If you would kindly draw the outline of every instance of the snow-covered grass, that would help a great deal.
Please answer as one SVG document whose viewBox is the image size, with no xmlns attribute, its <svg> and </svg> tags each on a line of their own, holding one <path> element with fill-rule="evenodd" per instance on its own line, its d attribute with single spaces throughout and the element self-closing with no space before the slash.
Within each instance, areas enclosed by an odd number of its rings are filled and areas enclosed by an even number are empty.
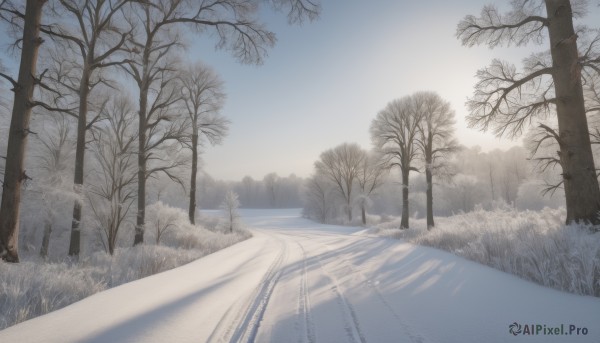
<svg viewBox="0 0 600 343">
<path fill-rule="evenodd" d="M 86 256 L 81 256 L 80 262 L 46 262 L 40 259 L 28 260 L 18 264 L 11 264 L 0 262 L 0 330 L 18 323 L 64 307 L 100 291 L 180 266 L 251 237 L 249 231 L 241 229 L 230 233 L 208 230 L 199 225 L 188 224 L 186 213 L 182 210 L 158 203 L 149 207 L 153 213 L 163 214 L 170 213 L 171 227 L 161 235 L 160 245 L 154 244 L 156 232 L 153 231 L 153 220 L 160 218 L 149 214 L 147 223 L 146 244 L 130 247 L 117 248 L 113 256 L 103 252 L 95 252 Z M 218 222 L 218 219 L 206 218 L 207 222 Z"/>
<path fill-rule="evenodd" d="M 446 217 L 436 218 L 436 227 L 427 232 L 425 221 L 411 219 L 410 230 L 399 230 L 400 217 L 376 225 L 373 230 L 377 234 L 404 240 L 416 244 L 438 248 L 549 287 L 577 294 L 600 297 L 600 232 L 595 232 L 589 227 L 581 225 L 564 225 L 565 209 L 546 209 L 539 211 L 519 211 L 502 208 L 491 211 L 479 209 L 472 212 Z"/>
</svg>

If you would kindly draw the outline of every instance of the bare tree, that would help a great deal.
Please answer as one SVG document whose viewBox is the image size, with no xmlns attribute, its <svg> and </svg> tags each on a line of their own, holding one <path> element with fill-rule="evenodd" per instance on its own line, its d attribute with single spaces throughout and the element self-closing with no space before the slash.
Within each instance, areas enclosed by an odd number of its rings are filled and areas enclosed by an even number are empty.
<svg viewBox="0 0 600 343">
<path fill-rule="evenodd" d="M 148 176 L 147 163 L 151 150 L 167 141 L 181 138 L 176 136 L 183 133 L 175 130 L 151 142 L 147 132 L 154 130 L 166 121 L 173 120 L 169 115 L 159 115 L 179 100 L 180 94 L 168 96 L 164 90 L 171 87 L 168 74 L 173 72 L 171 65 L 167 60 L 175 48 L 182 44 L 176 30 L 178 25 L 191 25 L 200 32 L 210 28 L 214 30 L 219 40 L 217 47 L 228 48 L 239 61 L 247 63 L 261 63 L 267 47 L 273 46 L 275 39 L 273 33 L 266 30 L 256 19 L 257 8 L 254 2 L 239 0 L 215 0 L 203 2 L 192 2 L 180 0 L 149 0 L 135 3 L 130 9 L 130 22 L 140 22 L 141 29 L 132 40 L 130 51 L 135 62 L 130 62 L 126 70 L 134 79 L 139 89 L 139 135 L 138 208 L 134 244 L 142 243 L 145 222 L 146 180 Z M 151 93 L 159 93 L 163 99 L 154 102 L 155 106 L 148 106 Z M 167 173 L 170 168 L 155 169 Z"/>
<path fill-rule="evenodd" d="M 431 92 L 418 92 L 413 95 L 414 106 L 421 120 L 418 124 L 418 130 L 419 134 L 415 137 L 417 145 L 420 150 L 423 159 L 427 185 L 426 198 L 427 196 L 427 225 L 428 229 L 434 228 L 433 207 L 433 175 L 443 170 L 450 155 L 459 149 L 458 143 L 454 137 L 455 114 L 451 107 L 449 102 L 443 100 L 437 93 Z"/>
<path fill-rule="evenodd" d="M 315 219 L 322 223 L 326 223 L 333 214 L 333 202 L 331 196 L 332 182 L 320 173 L 317 173 L 312 176 L 306 181 L 304 194 L 305 200 L 303 214 L 308 217 Z"/>
<path fill-rule="evenodd" d="M 385 173 L 386 169 L 381 160 L 380 156 L 374 153 L 367 153 L 362 160 L 357 178 L 357 183 L 359 188 L 360 196 L 361 217 L 363 225 L 367 225 L 366 212 L 367 204 L 371 197 L 381 185 L 382 186 L 385 180 Z"/>
<path fill-rule="evenodd" d="M 285 10 L 287 7 L 288 13 L 288 19 L 289 23 L 302 23 L 306 19 L 312 21 L 318 18 L 321 9 L 319 1 L 309 0 L 265 0 L 263 1 L 268 2 L 277 10 Z"/>
<path fill-rule="evenodd" d="M 315 163 L 316 170 L 330 180 L 334 185 L 339 195 L 344 202 L 344 210 L 347 216 L 348 221 L 352 222 L 352 206 L 354 185 L 360 174 L 360 169 L 364 159 L 366 158 L 366 152 L 356 144 L 344 143 L 332 149 L 327 150 L 320 155 L 320 160 Z"/>
<path fill-rule="evenodd" d="M 190 223 L 195 224 L 196 200 L 196 182 L 198 166 L 199 147 L 203 138 L 213 145 L 220 144 L 227 133 L 229 121 L 219 114 L 224 102 L 225 96 L 223 89 L 223 82 L 215 71 L 198 61 L 197 63 L 182 69 L 179 77 L 182 85 L 181 90 L 181 95 L 185 104 L 191 125 L 190 126 L 190 131 L 191 140 L 185 144 L 192 151 L 192 160 L 189 197 L 189 209 L 188 214 Z"/>
<path fill-rule="evenodd" d="M 99 177 L 90 188 L 90 203 L 101 234 L 101 240 L 107 252 L 113 255 L 117 243 L 119 232 L 127 218 L 130 209 L 135 199 L 136 192 L 135 188 L 136 174 L 135 168 L 137 135 L 135 131 L 135 114 L 125 95 L 112 100 L 106 108 L 104 116 L 107 119 L 92 132 L 93 138 L 92 150 L 96 163 L 95 168 Z"/>
<path fill-rule="evenodd" d="M 138 85 L 140 94 L 139 107 L 139 141 L 138 204 L 136 228 L 134 244 L 142 243 L 145 220 L 145 181 L 147 177 L 146 164 L 148 149 L 146 149 L 147 135 L 150 113 L 148 106 L 150 89 L 158 80 L 160 75 L 170 68 L 164 61 L 180 43 L 176 30 L 178 24 L 191 26 L 201 32 L 212 30 L 218 40 L 217 48 L 224 48 L 230 51 L 236 59 L 243 63 L 261 64 L 267 49 L 275 43 L 275 36 L 257 20 L 258 10 L 257 2 L 244 0 L 211 0 L 199 2 L 180 0 L 149 0 L 138 1 L 131 8 L 130 22 L 141 22 L 141 30 L 133 40 L 129 51 L 137 57 L 136 62 L 132 62 L 126 70 L 130 73 Z M 304 18 L 314 19 L 318 14 L 320 5 L 310 0 L 263 0 L 276 8 L 289 8 L 288 19 L 292 22 L 300 22 Z M 157 118 L 154 122 L 156 126 L 165 119 Z M 167 136 L 158 145 L 172 138 Z M 159 170 L 167 173 L 167 169 L 163 168 Z"/>
<path fill-rule="evenodd" d="M 70 51 L 81 57 L 79 74 L 68 80 L 67 88 L 71 88 L 78 98 L 77 115 L 77 138 L 74 181 L 74 190 L 81 194 L 84 180 L 84 169 L 86 142 L 86 133 L 99 118 L 98 114 L 88 120 L 88 105 L 91 92 L 95 85 L 104 82 L 98 72 L 103 69 L 127 62 L 126 61 L 113 59 L 124 45 L 131 32 L 131 28 L 123 28 L 118 24 L 124 22 L 119 16 L 122 9 L 130 0 L 57 0 L 52 7 L 54 15 L 65 20 L 59 25 L 43 26 L 42 31 L 55 39 L 65 42 Z M 69 256 L 78 256 L 80 249 L 80 226 L 82 211 L 82 205 L 81 201 L 75 201 L 73 209 L 73 216 L 69 248 Z"/>
<path fill-rule="evenodd" d="M 1 3 L 0 10 L 3 16 L 14 16 L 22 19 L 24 23 L 21 43 L 22 47 L 18 79 L 16 80 L 1 72 L 0 75 L 13 84 L 14 100 L 8 142 L 4 175 L 2 198 L 0 209 L 0 258 L 8 262 L 19 262 L 18 249 L 19 218 L 21 194 L 21 186 L 28 177 L 23 167 L 29 131 L 29 126 L 32 108 L 36 105 L 33 99 L 34 87 L 40 82 L 36 75 L 37 60 L 39 47 L 43 41 L 39 36 L 43 6 L 47 4 L 45 0 L 27 0 L 24 13 L 17 11 L 5 1 Z"/>
<path fill-rule="evenodd" d="M 40 253 L 41 258 L 46 258 L 48 254 L 50 240 L 57 214 L 57 208 L 60 202 L 66 199 L 70 201 L 76 195 L 67 190 L 72 185 L 66 179 L 70 174 L 65 172 L 68 170 L 67 164 L 72 156 L 74 151 L 71 140 L 70 133 L 71 124 L 65 114 L 48 116 L 50 125 L 44 126 L 44 131 L 39 134 L 40 149 L 39 154 L 36 158 L 41 174 L 37 180 L 36 185 L 33 191 L 39 199 L 43 200 L 43 208 L 45 213 L 44 222 L 44 228 Z"/>
<path fill-rule="evenodd" d="M 176 173 L 179 167 L 187 164 L 187 160 L 181 155 L 181 145 L 186 136 L 186 124 L 180 117 L 181 111 L 177 106 L 181 99 L 175 71 L 168 66 L 172 62 L 162 61 L 163 65 L 148 76 L 153 79 L 151 86 L 146 89 L 144 99 L 139 101 L 144 103 L 142 107 L 146 111 L 138 111 L 138 143 L 137 202 L 138 206 L 134 244 L 139 244 L 143 242 L 146 200 L 146 184 L 149 178 L 155 177 L 157 173 L 164 173 L 172 180 L 183 186 L 182 176 Z M 138 70 L 133 67 L 130 71 L 141 90 L 148 78 L 139 78 Z M 149 103 L 147 97 L 149 93 L 154 94 Z"/>
<path fill-rule="evenodd" d="M 387 105 L 376 117 L 372 122 L 370 130 L 373 143 L 376 149 L 381 155 L 386 165 L 391 168 L 398 167 L 401 172 L 403 192 L 402 197 L 403 201 L 401 225 L 400 229 L 405 229 L 409 228 L 409 175 L 410 171 L 419 171 L 412 165 L 418 154 L 418 147 L 416 142 L 419 132 L 419 125 L 421 121 L 421 113 L 416 111 L 414 102 L 412 96 L 406 96 L 402 98 L 394 100 Z"/>
<path fill-rule="evenodd" d="M 523 45 L 532 41 L 541 45 L 547 34 L 551 52 L 534 54 L 524 62 L 523 72 L 518 72 L 514 65 L 494 59 L 491 66 L 479 71 L 475 93 L 468 103 L 470 113 L 468 120 L 470 125 L 486 129 L 491 126 L 497 135 L 519 136 L 524 127 L 530 123 L 544 120 L 555 112 L 558 123 L 558 131 L 546 125 L 542 128 L 558 142 L 560 150 L 556 160 L 562 169 L 562 181 L 565 192 L 567 212 L 566 223 L 581 221 L 599 223 L 597 214 L 600 209 L 600 191 L 596 175 L 586 115 L 581 75 L 588 70 L 599 72 L 598 40 L 592 39 L 587 47 L 578 52 L 578 33 L 574 31 L 573 18 L 582 15 L 584 8 L 579 1 L 559 0 L 520 0 L 511 2 L 512 9 L 503 16 L 495 6 L 484 6 L 480 17 L 468 15 L 458 24 L 457 35 L 464 45 L 471 46 L 483 43 L 491 47 L 503 44 Z"/>
<path fill-rule="evenodd" d="M 235 227 L 240 216 L 238 212 L 239 204 L 238 196 L 234 191 L 229 190 L 225 195 L 225 197 L 220 207 L 225 212 L 226 224 L 231 234 Z"/>
<path fill-rule="evenodd" d="M 251 206 L 255 206 L 256 188 L 257 187 L 256 182 L 253 178 L 249 176 L 245 176 L 241 181 L 242 191 L 243 198 L 241 202 L 243 207 L 247 208 Z"/>
<path fill-rule="evenodd" d="M 278 198 L 280 178 L 276 173 L 268 173 L 263 179 L 263 183 L 270 207 L 273 208 L 278 207 Z"/>
</svg>

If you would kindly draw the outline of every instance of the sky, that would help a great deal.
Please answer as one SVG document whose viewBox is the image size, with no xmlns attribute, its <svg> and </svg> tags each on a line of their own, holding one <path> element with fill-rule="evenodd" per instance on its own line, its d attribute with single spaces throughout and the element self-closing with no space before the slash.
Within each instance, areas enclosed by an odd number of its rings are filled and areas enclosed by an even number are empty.
<svg viewBox="0 0 600 343">
<path fill-rule="evenodd" d="M 314 163 L 322 152 L 345 142 L 354 142 L 366 149 L 372 148 L 369 130 L 372 119 L 392 100 L 420 91 L 434 91 L 450 102 L 456 113 L 456 136 L 462 144 L 469 147 L 479 145 L 484 151 L 509 148 L 522 142 L 496 138 L 492 133 L 485 133 L 465 126 L 466 100 L 473 92 L 476 71 L 488 65 L 496 57 L 518 64 L 534 51 L 546 50 L 543 46 L 489 48 L 485 46 L 463 47 L 455 35 L 456 25 L 467 14 L 478 14 L 487 0 L 438 0 L 416 1 L 380 0 L 321 0 L 322 12 L 318 20 L 300 25 L 289 25 L 285 14 L 262 8 L 261 18 L 269 29 L 276 33 L 278 42 L 268 53 L 263 66 L 241 65 L 228 52 L 215 49 L 215 39 L 209 35 L 188 34 L 187 60 L 200 60 L 214 68 L 224 81 L 227 100 L 221 113 L 231 121 L 229 133 L 220 146 L 206 146 L 202 157 L 204 170 L 214 178 L 224 180 L 241 180 L 245 175 L 259 180 L 272 171 L 281 176 L 309 177 L 313 170 Z M 600 7 L 593 3 L 587 21 L 599 22 Z M 506 1 L 495 1 L 501 6 L 508 6 Z"/>
<path fill-rule="evenodd" d="M 260 180 L 268 173 L 275 172 L 282 177 L 293 173 L 306 178 L 313 172 L 313 165 L 323 151 L 345 142 L 355 142 L 367 150 L 372 148 L 369 130 L 371 121 L 391 100 L 423 90 L 435 91 L 451 103 L 457 118 L 456 136 L 466 146 L 480 145 L 484 151 L 514 146 L 521 142 L 495 138 L 493 134 L 467 128 L 464 119 L 468 112 L 464 104 L 473 91 L 476 71 L 490 63 L 493 58 L 499 57 L 518 63 L 536 48 L 499 48 L 492 50 L 484 46 L 471 48 L 463 47 L 455 36 L 456 25 L 466 14 L 479 14 L 482 1 L 407 1 L 385 0 L 366 1 L 354 0 L 344 1 L 322 0 L 322 14 L 316 22 L 289 26 L 284 14 L 267 12 L 262 17 L 270 29 L 276 33 L 278 41 L 262 66 L 239 65 L 226 51 L 215 51 L 214 42 L 206 37 L 190 41 L 191 60 L 200 59 L 213 67 L 225 81 L 227 101 L 222 113 L 231 120 L 230 133 L 221 146 L 207 146 L 203 158 L 205 171 L 216 179 L 238 180 L 247 175 Z"/>
</svg>

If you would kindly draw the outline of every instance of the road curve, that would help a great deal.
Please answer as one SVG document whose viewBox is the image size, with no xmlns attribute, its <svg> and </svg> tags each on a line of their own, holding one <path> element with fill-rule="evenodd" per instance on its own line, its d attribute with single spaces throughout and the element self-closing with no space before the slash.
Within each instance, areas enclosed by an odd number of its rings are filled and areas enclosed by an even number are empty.
<svg viewBox="0 0 600 343">
<path fill-rule="evenodd" d="M 253 238 L 178 268 L 99 293 L 63 309 L 0 331 L 0 342 L 294 342 L 302 343 L 367 342 L 600 342 L 600 326 L 597 321 L 600 305 L 598 298 L 576 296 L 548 289 L 434 249 L 414 246 L 400 241 L 369 236 L 363 229 L 320 225 L 299 217 L 298 211 L 244 211 L 244 220 L 253 231 Z M 574 324 L 588 329 L 588 336 L 512 336 L 507 329 L 512 322 L 554 325 L 559 323 Z"/>
</svg>

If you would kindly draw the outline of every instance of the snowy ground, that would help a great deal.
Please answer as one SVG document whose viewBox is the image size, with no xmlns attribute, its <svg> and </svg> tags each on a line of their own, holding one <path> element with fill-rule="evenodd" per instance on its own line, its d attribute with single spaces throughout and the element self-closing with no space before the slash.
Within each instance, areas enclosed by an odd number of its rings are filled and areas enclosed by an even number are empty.
<svg viewBox="0 0 600 343">
<path fill-rule="evenodd" d="M 362 229 L 322 225 L 300 218 L 297 211 L 273 210 L 269 211 L 243 211 L 243 219 L 248 226 L 254 227 L 254 237 L 179 268 L 102 292 L 63 309 L 0 331 L 0 342 L 301 342 L 600 342 L 600 299 L 573 295 L 545 288 L 439 250 L 416 246 L 396 240 L 368 236 Z M 543 335 L 544 330 L 560 333 L 562 323 L 563 332 L 568 333 L 572 325 L 579 328 L 579 335 Z M 533 325 L 539 325 L 539 335 L 523 335 Z M 514 323 L 513 331 L 520 328 L 522 333 L 513 337 L 508 328 Z"/>
</svg>

